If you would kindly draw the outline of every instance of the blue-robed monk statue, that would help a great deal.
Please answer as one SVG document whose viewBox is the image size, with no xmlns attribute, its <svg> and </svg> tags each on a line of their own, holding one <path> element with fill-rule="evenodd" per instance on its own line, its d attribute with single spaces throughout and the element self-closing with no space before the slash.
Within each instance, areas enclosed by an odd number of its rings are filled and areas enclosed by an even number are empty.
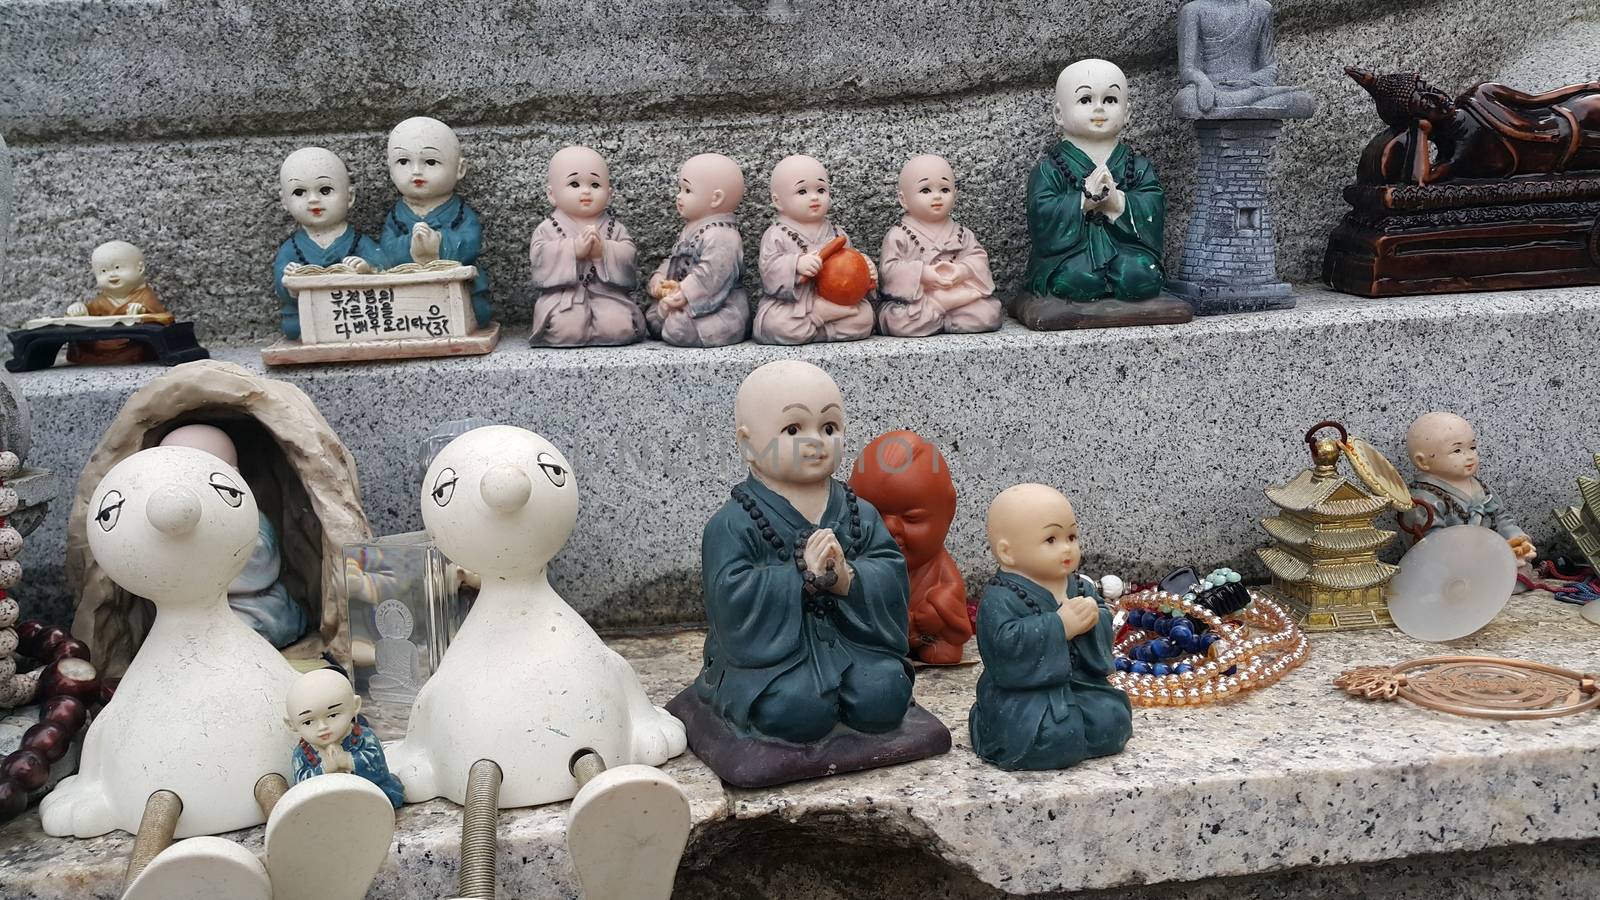
<svg viewBox="0 0 1600 900">
<path fill-rule="evenodd" d="M 289 154 L 279 168 L 280 201 L 299 226 L 280 246 L 273 263 L 273 287 L 281 305 L 281 332 L 290 340 L 299 340 L 301 332 L 298 298 L 283 285 L 283 276 L 305 266 L 326 267 L 341 263 L 366 270 L 383 265 L 379 247 L 371 238 L 360 234 L 348 222 L 348 214 L 354 195 L 346 166 L 338 156 L 321 147 L 306 147 Z"/>
<path fill-rule="evenodd" d="M 693 685 L 668 708 L 687 722 L 692 749 L 728 781 L 745 786 L 776 783 L 928 756 L 948 748 L 948 731 L 912 703 L 913 680 L 907 636 L 909 581 L 904 557 L 875 508 L 833 477 L 841 459 L 846 420 L 842 394 L 827 373 L 808 363 L 787 359 L 758 367 L 742 384 L 736 401 L 737 441 L 750 473 L 709 521 L 702 540 L 703 594 L 709 623 L 701 672 Z M 889 752 L 875 745 L 881 738 L 899 747 Z"/>
<path fill-rule="evenodd" d="M 489 274 L 478 258 L 482 247 L 482 228 L 477 213 L 454 191 L 467 166 L 455 133 L 444 123 L 428 117 L 413 117 L 402 122 L 389 133 L 387 158 L 391 180 L 402 195 L 386 218 L 378 240 L 386 268 L 408 263 L 428 263 L 439 259 L 452 260 L 478 268 L 472 291 L 472 308 L 479 328 L 486 326 L 492 319 Z"/>
<path fill-rule="evenodd" d="M 1022 484 L 1003 491 L 991 505 L 988 516 L 989 545 L 1001 568 L 979 602 L 977 639 L 984 666 L 968 721 L 975 754 L 1007 770 L 1065 769 L 1088 758 L 1121 752 L 1131 734 L 1131 704 L 1126 694 L 1109 683 L 1108 676 L 1114 669 L 1112 617 L 1090 580 L 1076 572 L 1081 556 L 1077 521 L 1069 500 L 1057 490 L 1041 484 Z"/>
</svg>

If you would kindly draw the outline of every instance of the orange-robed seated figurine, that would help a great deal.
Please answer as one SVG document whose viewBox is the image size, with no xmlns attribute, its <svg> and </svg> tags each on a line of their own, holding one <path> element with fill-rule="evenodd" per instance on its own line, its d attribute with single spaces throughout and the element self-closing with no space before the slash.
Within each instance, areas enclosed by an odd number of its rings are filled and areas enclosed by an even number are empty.
<svg viewBox="0 0 1600 900">
<path fill-rule="evenodd" d="M 86 304 L 74 303 L 67 310 L 68 316 L 106 316 L 167 315 L 168 311 L 145 280 L 145 263 L 142 251 L 131 243 L 110 240 L 93 250 L 91 263 L 100 292 Z M 73 363 L 96 364 L 132 363 L 155 359 L 155 351 L 151 348 L 128 339 L 74 342 L 67 346 L 67 360 Z"/>
<path fill-rule="evenodd" d="M 963 648 L 974 634 L 963 577 L 944 543 L 955 514 L 957 496 L 946 461 L 938 449 L 913 431 L 902 430 L 885 433 L 866 445 L 849 480 L 853 490 L 877 509 L 905 557 L 910 580 L 909 637 L 911 657 L 926 664 L 953 665 L 962 662 Z"/>
</svg>

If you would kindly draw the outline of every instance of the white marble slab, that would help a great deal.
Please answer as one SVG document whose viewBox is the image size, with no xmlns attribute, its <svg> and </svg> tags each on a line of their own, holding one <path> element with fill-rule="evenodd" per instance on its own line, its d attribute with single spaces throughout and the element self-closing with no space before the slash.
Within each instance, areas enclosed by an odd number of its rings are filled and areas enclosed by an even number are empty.
<svg viewBox="0 0 1600 900">
<path fill-rule="evenodd" d="M 762 791 L 727 790 L 691 755 L 666 767 L 688 790 L 696 830 L 684 865 L 707 867 L 733 836 L 787 823 L 882 832 L 925 848 L 955 869 L 1009 895 L 1203 879 L 1600 837 L 1600 713 L 1560 720 L 1507 723 L 1453 717 L 1397 703 L 1381 705 L 1350 698 L 1332 688 L 1331 679 L 1343 668 L 1446 652 L 1517 656 L 1600 673 L 1600 630 L 1579 618 L 1578 609 L 1535 593 L 1516 598 L 1497 621 L 1476 636 L 1444 646 L 1425 645 L 1389 631 L 1317 636 L 1311 659 L 1277 686 L 1225 706 L 1135 710 L 1134 736 L 1125 753 L 1059 773 L 1007 773 L 981 763 L 971 753 L 965 721 L 979 667 L 918 671 L 917 696 L 955 733 L 955 749 L 945 756 L 888 769 Z M 122 835 L 77 842 L 44 838 L 33 813 L 0 830 L 0 896 L 44 900 L 116 897 L 130 840 Z M 455 886 L 460 810 L 444 801 L 402 809 L 391 857 L 369 897 L 427 900 L 450 895 Z M 507 897 L 578 897 L 564 842 L 565 804 L 503 814 L 500 875 Z M 699 666 L 700 634 L 681 632 L 612 641 L 634 663 L 652 697 L 662 703 L 691 678 Z M 259 829 L 236 836 L 259 851 Z"/>
</svg>

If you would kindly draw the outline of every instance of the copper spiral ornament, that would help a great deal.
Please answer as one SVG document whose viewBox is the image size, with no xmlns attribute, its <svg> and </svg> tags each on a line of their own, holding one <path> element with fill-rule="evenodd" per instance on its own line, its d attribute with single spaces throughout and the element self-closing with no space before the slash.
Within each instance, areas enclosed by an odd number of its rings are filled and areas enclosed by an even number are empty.
<svg viewBox="0 0 1600 900">
<path fill-rule="evenodd" d="M 1424 707 L 1458 715 L 1501 720 L 1539 719 L 1572 715 L 1600 706 L 1600 689 L 1595 676 L 1531 661 L 1483 656 L 1438 656 L 1417 659 L 1390 666 L 1368 666 L 1347 670 L 1334 679 L 1335 686 L 1355 696 L 1376 700 L 1403 699 Z"/>
</svg>

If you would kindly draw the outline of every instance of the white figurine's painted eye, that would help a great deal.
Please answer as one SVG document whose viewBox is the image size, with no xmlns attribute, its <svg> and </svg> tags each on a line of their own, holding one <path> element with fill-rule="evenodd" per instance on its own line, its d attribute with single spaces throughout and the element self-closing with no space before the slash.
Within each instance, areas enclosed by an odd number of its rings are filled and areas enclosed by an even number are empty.
<svg viewBox="0 0 1600 900">
<path fill-rule="evenodd" d="M 1092 98 L 1088 95 L 1081 95 L 1077 102 L 1081 105 L 1087 105 L 1093 103 Z"/>
<path fill-rule="evenodd" d="M 400 157 L 395 160 L 395 165 L 400 166 L 408 166 L 410 162 L 410 159 L 406 157 Z"/>
<path fill-rule="evenodd" d="M 95 516 L 96 521 L 104 531 L 109 532 L 115 527 L 119 519 L 121 510 L 125 502 L 125 498 L 119 491 L 109 490 L 101 501 L 99 509 Z"/>
<path fill-rule="evenodd" d="M 244 493 L 233 480 L 230 476 L 220 472 L 215 472 L 210 475 L 209 482 L 214 489 L 230 507 L 237 508 L 241 506 Z"/>
<path fill-rule="evenodd" d="M 447 506 L 453 496 L 458 479 L 456 472 L 450 468 L 443 468 L 436 479 L 431 495 L 439 507 Z"/>
<path fill-rule="evenodd" d="M 538 465 L 552 484 L 558 488 L 563 487 L 566 483 L 567 470 L 557 462 L 555 457 L 547 452 L 540 452 L 536 460 Z"/>
<path fill-rule="evenodd" d="M 1117 97 L 1113 95 L 1106 97 L 1103 102 L 1107 105 L 1113 105 L 1118 103 L 1119 101 Z"/>
<path fill-rule="evenodd" d="M 330 186 L 324 185 L 319 189 L 319 193 L 323 196 L 330 196 L 334 193 L 334 189 Z"/>
<path fill-rule="evenodd" d="M 931 188 L 925 186 L 919 189 L 919 193 L 924 194 L 931 194 L 932 192 Z"/>
<path fill-rule="evenodd" d="M 296 188 L 292 191 L 292 195 L 298 197 L 304 196 L 306 193 L 306 188 Z"/>
</svg>

